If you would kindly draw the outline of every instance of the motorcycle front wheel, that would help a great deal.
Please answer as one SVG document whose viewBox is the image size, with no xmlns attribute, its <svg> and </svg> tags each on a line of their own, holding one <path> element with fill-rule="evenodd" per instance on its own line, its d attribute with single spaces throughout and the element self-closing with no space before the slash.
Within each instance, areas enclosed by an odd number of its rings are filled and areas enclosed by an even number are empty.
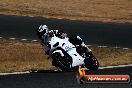
<svg viewBox="0 0 132 88">
<path fill-rule="evenodd" d="M 52 54 L 52 59 L 55 60 L 53 61 L 57 63 L 53 63 L 57 65 L 57 67 L 58 67 L 63 71 L 70 71 L 71 67 L 70 69 L 71 62 L 67 61 L 66 62 L 66 58 L 62 57 L 60 53 L 56 52 L 57 53 Z"/>
<path fill-rule="evenodd" d="M 90 70 L 97 70 L 99 67 L 99 63 L 96 57 L 91 53 L 90 53 L 89 57 L 87 57 L 84 59 L 85 67 L 89 69 Z"/>
</svg>

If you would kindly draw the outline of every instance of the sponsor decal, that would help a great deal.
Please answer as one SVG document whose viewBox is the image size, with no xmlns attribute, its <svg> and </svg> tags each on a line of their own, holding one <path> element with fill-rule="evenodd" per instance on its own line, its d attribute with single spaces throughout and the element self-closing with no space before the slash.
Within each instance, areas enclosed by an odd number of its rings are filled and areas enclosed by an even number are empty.
<svg viewBox="0 0 132 88">
<path fill-rule="evenodd" d="M 130 79 L 129 75 L 86 75 L 84 76 L 86 80 L 84 81 L 95 83 L 127 83 L 131 80 Z"/>
<path fill-rule="evenodd" d="M 130 76 L 128 75 L 86 75 L 85 69 L 83 68 L 81 68 L 81 65 L 78 70 L 78 72 L 76 76 L 77 78 L 77 80 L 79 84 L 90 83 L 129 83 L 130 81 Z"/>
</svg>

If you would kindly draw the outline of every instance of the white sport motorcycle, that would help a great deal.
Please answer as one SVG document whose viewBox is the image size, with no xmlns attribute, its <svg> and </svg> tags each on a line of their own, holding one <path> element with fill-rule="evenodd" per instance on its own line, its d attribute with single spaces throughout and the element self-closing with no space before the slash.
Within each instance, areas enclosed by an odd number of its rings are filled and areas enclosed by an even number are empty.
<svg viewBox="0 0 132 88">
<path fill-rule="evenodd" d="M 93 55 L 91 51 L 86 53 L 87 52 L 83 52 L 84 50 L 83 48 L 78 45 L 78 46 L 73 45 L 70 41 L 69 43 L 69 39 L 70 38 L 66 37 L 62 39 L 58 37 L 56 37 L 55 33 L 52 38 L 51 36 L 51 41 L 49 43 L 51 47 L 50 56 L 53 59 L 52 64 L 57 67 L 58 67 L 63 71 L 69 71 L 74 69 L 79 66 L 84 66 L 90 70 L 97 70 L 99 66 L 99 64 L 97 60 L 94 55 Z"/>
</svg>

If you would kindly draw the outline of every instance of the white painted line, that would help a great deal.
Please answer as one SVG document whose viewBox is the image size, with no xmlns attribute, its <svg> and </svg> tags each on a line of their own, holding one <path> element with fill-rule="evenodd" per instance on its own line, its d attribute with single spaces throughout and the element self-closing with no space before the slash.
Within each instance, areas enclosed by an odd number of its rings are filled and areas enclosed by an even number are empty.
<svg viewBox="0 0 132 88">
<path fill-rule="evenodd" d="M 124 50 L 128 50 L 130 48 L 123 48 Z"/>
<path fill-rule="evenodd" d="M 56 72 L 59 70 L 56 70 L 58 69 L 54 70 Z"/>
<path fill-rule="evenodd" d="M 17 38 L 8 38 L 11 40 L 15 40 Z"/>
<path fill-rule="evenodd" d="M 32 42 L 38 42 L 38 40 L 32 40 Z"/>
<path fill-rule="evenodd" d="M 121 47 L 116 47 L 118 46 L 114 47 L 113 48 L 117 49 Z"/>
<path fill-rule="evenodd" d="M 93 45 L 85 45 L 89 47 Z"/>
<path fill-rule="evenodd" d="M 69 20 L 73 20 L 73 21 L 77 19 L 71 19 Z"/>
<path fill-rule="evenodd" d="M 132 64 L 127 64 L 129 65 L 122 65 L 112 66 L 100 67 L 99 68 L 99 69 L 103 69 L 116 68 L 127 67 L 132 66 Z M 87 70 L 88 70 L 90 69 L 84 68 L 82 69 Z"/>
<path fill-rule="evenodd" d="M 103 48 L 107 48 L 109 46 L 98 46 L 96 47 Z"/>
<path fill-rule="evenodd" d="M 16 75 L 19 74 L 17 75 L 22 74 L 29 74 L 30 72 L 31 71 L 26 71 L 24 72 L 19 72 L 7 73 L 0 73 L 0 76 L 7 75 Z M 132 64 L 127 64 L 129 65 L 124 65 L 112 66 L 100 67 L 99 68 L 99 69 L 103 69 L 114 68 L 127 67 L 132 66 Z M 90 69 L 84 68 L 83 67 L 84 70 L 88 70 Z M 57 71 L 59 70 L 55 70 L 53 71 Z"/>
<path fill-rule="evenodd" d="M 98 69 L 102 69 L 113 68 L 125 67 L 132 66 L 132 64 L 127 64 L 129 65 L 124 65 L 112 66 L 101 67 Z"/>
<path fill-rule="evenodd" d="M 56 18 L 59 19 L 64 19 L 62 18 Z"/>
<path fill-rule="evenodd" d="M 35 16 L 28 16 L 32 18 Z"/>
<path fill-rule="evenodd" d="M 22 41 L 26 41 L 28 39 L 21 39 Z"/>
<path fill-rule="evenodd" d="M 5 75 L 10 75 L 23 74 L 27 74 L 31 72 L 28 71 L 24 71 L 26 72 L 19 72 L 7 73 L 0 73 L 0 76 Z"/>
<path fill-rule="evenodd" d="M 49 18 L 49 16 L 44 16 L 44 18 Z"/>
</svg>

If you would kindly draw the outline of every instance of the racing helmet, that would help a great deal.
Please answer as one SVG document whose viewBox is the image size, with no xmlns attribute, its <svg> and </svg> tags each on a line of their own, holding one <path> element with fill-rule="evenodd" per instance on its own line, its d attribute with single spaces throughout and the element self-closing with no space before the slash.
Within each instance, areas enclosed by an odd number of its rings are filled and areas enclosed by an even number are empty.
<svg viewBox="0 0 132 88">
<path fill-rule="evenodd" d="M 37 29 L 37 34 L 40 39 L 42 39 L 42 36 L 46 34 L 47 32 L 48 34 L 48 30 L 49 30 L 47 26 L 48 25 L 40 25 L 38 31 Z"/>
</svg>

